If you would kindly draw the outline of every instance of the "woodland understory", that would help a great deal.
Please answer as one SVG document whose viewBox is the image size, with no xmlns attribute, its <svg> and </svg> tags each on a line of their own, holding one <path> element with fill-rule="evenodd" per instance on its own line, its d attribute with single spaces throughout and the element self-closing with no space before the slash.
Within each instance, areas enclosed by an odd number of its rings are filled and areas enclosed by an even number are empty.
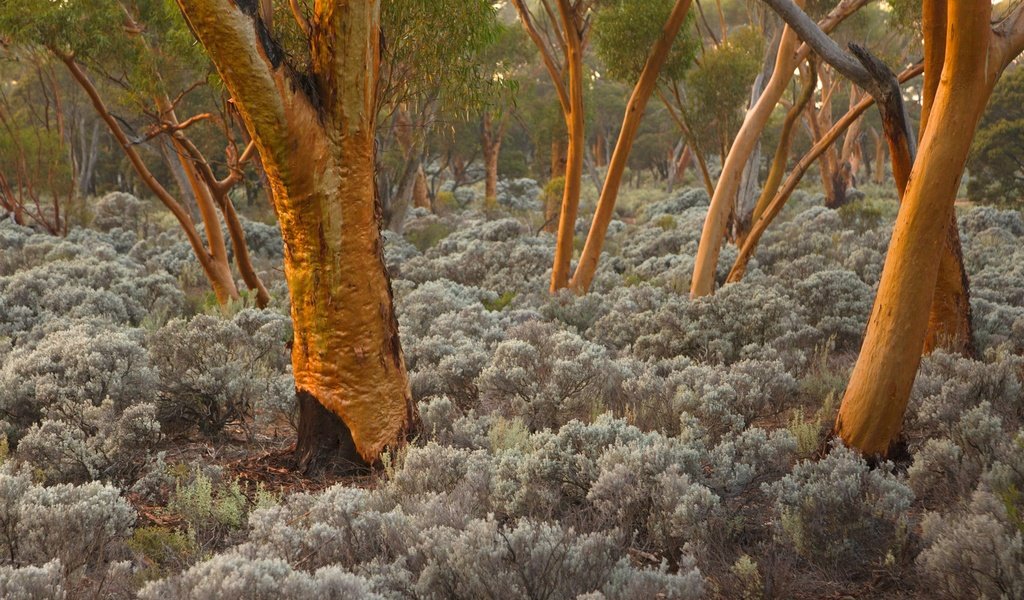
<svg viewBox="0 0 1024 600">
<path fill-rule="evenodd" d="M 828 436 L 864 335 L 898 206 L 892 186 L 864 185 L 864 197 L 833 211 L 814 188 L 799 189 L 764 238 L 742 281 L 690 301 L 690 276 L 710 198 L 704 190 L 624 189 L 589 294 L 549 293 L 555 235 L 541 231 L 542 190 L 531 180 L 499 181 L 495 205 L 474 188 L 459 190 L 461 208 L 409 211 L 402 234 L 384 233 L 385 253 L 419 425 L 409 445 L 384 454 L 379 469 L 368 474 L 303 476 L 289 464 L 296 420 L 290 356 L 291 325 L 278 228 L 242 218 L 248 248 L 271 302 L 259 311 L 250 297 L 218 307 L 187 243 L 154 203 L 116 192 L 90 203 L 89 224 L 58 238 L 0 220 L 0 411 L 4 436 L 0 484 L 0 598 L 77 598 L 510 598 L 1024 598 L 1024 215 L 1019 211 L 964 204 L 957 209 L 971 296 L 976 360 L 940 351 L 922 358 L 893 460 L 872 465 Z M 716 278 L 723 283 L 738 250 L 726 245 Z M 591 221 L 581 217 L 575 227 L 582 240 Z"/>
</svg>

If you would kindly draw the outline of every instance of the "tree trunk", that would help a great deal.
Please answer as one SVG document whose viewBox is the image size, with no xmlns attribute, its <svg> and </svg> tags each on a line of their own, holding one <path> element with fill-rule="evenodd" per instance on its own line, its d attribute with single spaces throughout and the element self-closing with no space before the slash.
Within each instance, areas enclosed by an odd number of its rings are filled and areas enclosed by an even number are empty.
<svg viewBox="0 0 1024 600">
<path fill-rule="evenodd" d="M 567 35 L 568 110 L 564 115 L 568 138 L 564 189 L 556 238 L 556 245 L 550 289 L 552 293 L 568 286 L 572 259 L 575 250 L 574 243 L 574 235 L 581 190 L 585 147 L 585 132 L 584 127 L 582 42 L 574 31 Z M 564 19 L 569 22 L 567 15 Z"/>
<path fill-rule="evenodd" d="M 116 119 L 109 111 L 92 82 L 72 56 L 62 55 L 60 57 L 77 83 L 85 91 L 98 115 L 106 124 L 132 166 L 142 181 L 173 214 L 184 231 L 192 249 L 214 291 L 219 303 L 224 304 L 233 297 L 230 291 L 234 290 L 234 298 L 238 296 L 229 268 L 225 271 L 222 264 L 218 263 L 204 245 L 190 216 L 156 179 L 147 167 L 135 147 L 127 137 Z M 221 234 L 218 226 L 217 235 Z"/>
<path fill-rule="evenodd" d="M 758 221 L 777 192 L 785 174 L 792 145 L 794 129 L 801 115 L 813 96 L 817 82 L 817 73 L 814 65 L 809 65 L 806 69 L 802 69 L 804 76 L 804 84 L 800 95 L 788 112 L 782 125 L 779 142 L 762 191 L 746 225 L 737 235 L 737 245 L 743 246 L 752 225 Z"/>
<path fill-rule="evenodd" d="M 225 241 L 220 225 L 212 193 L 202 179 L 183 144 L 176 138 L 172 136 L 172 147 L 181 165 L 198 208 L 204 227 L 211 264 L 211 283 L 219 304 L 223 305 L 230 301 L 237 301 L 240 297 L 232 274 Z M 178 121 L 168 98 L 158 98 L 156 103 L 164 120 L 176 126 Z"/>
<path fill-rule="evenodd" d="M 872 135 L 875 141 L 875 150 L 873 175 L 873 179 L 876 184 L 881 185 L 884 183 L 885 179 L 886 146 L 884 137 L 878 133 L 876 129 L 872 129 Z"/>
<path fill-rule="evenodd" d="M 426 176 L 421 159 L 416 172 L 413 190 L 413 203 L 414 207 L 430 210 L 431 207 Z"/>
<path fill-rule="evenodd" d="M 594 277 L 601 252 L 631 149 L 651 95 L 655 88 L 662 67 L 667 59 L 670 49 L 685 19 L 691 4 L 691 0 L 677 0 L 659 38 L 650 52 L 627 107 L 617 143 L 612 157 L 586 242 L 571 286 L 576 293 L 587 293 Z"/>
<path fill-rule="evenodd" d="M 928 327 L 929 315 L 939 273 L 939 261 L 946 241 L 955 198 L 975 130 L 1002 65 L 990 64 L 992 31 L 990 27 L 991 3 L 975 2 L 950 3 L 951 15 L 942 73 L 919 152 L 899 212 L 862 348 L 841 405 L 833 431 L 847 444 L 870 456 L 886 455 L 900 431 L 911 388 L 917 372 Z"/>
<path fill-rule="evenodd" d="M 964 266 L 957 219 L 954 211 L 950 219 L 944 247 L 923 350 L 926 355 L 939 347 L 969 356 L 975 356 L 971 315 L 969 280 Z M 945 3 L 935 0 L 925 0 L 922 5 L 922 31 L 925 42 L 925 64 L 920 134 L 923 138 L 939 85 L 946 48 L 945 31 L 947 27 L 947 7 Z"/>
<path fill-rule="evenodd" d="M 504 128 L 504 122 L 496 129 L 494 128 L 492 118 L 488 111 L 484 113 L 482 128 L 482 149 L 485 166 L 485 205 L 489 207 L 496 207 L 497 198 L 498 164 Z"/>
<path fill-rule="evenodd" d="M 740 186 L 743 170 L 757 142 L 775 107 L 785 91 L 799 62 L 795 51 L 799 41 L 795 33 L 787 26 L 783 33 L 779 46 L 776 64 L 770 79 L 754 108 L 749 111 L 728 152 L 711 201 L 702 231 L 695 261 L 690 293 L 692 298 L 708 295 L 714 291 L 717 263 L 730 215 Z"/>
<path fill-rule="evenodd" d="M 737 282 L 744 276 L 747 265 L 763 233 L 782 209 L 788 199 L 799 184 L 802 178 L 814 163 L 864 111 L 874 103 L 874 99 L 869 96 L 860 101 L 857 105 L 835 123 L 832 127 L 798 162 L 782 186 L 765 208 L 760 217 L 754 222 L 750 232 L 744 242 L 727 278 L 727 282 Z M 918 64 L 905 70 L 897 78 L 899 82 L 903 83 L 921 73 L 922 67 Z M 894 157 L 894 166 L 897 161 Z"/>
<path fill-rule="evenodd" d="M 252 4 L 224 0 L 179 0 L 179 5 L 194 33 L 207 49 L 259 149 L 285 244 L 285 275 L 290 289 L 293 328 L 292 365 L 300 407 L 296 457 L 301 468 L 340 461 L 375 463 L 384 450 L 401 442 L 413 426 L 415 417 L 382 249 L 381 212 L 374 187 L 376 86 L 380 52 L 379 3 L 354 0 L 316 3 L 311 44 L 311 68 L 318 93 L 308 96 L 302 86 L 295 86 L 283 53 L 270 39 Z"/>
</svg>

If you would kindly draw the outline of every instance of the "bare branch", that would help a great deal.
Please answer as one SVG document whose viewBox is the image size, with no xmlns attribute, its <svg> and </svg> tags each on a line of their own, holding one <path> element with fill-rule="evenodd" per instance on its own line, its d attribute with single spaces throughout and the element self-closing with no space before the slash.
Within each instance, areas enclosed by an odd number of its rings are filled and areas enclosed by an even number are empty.
<svg viewBox="0 0 1024 600">
<path fill-rule="evenodd" d="M 537 29 L 531 12 L 523 0 L 511 0 L 519 15 L 521 22 L 540 53 L 544 64 L 551 78 L 563 112 L 568 112 L 570 108 L 568 92 L 565 86 L 563 70 L 555 63 L 548 46 Z"/>
</svg>

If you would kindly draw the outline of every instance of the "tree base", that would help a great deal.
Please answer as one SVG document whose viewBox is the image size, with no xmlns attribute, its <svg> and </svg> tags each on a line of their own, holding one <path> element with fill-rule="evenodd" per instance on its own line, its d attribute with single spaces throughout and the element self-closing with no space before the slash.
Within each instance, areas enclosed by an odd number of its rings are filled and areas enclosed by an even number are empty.
<svg viewBox="0 0 1024 600">
<path fill-rule="evenodd" d="M 339 417 L 327 409 L 312 395 L 304 391 L 297 391 L 296 395 L 299 411 L 298 433 L 294 454 L 298 470 L 306 474 L 329 471 L 345 475 L 364 474 L 370 472 L 370 467 L 362 458 L 357 450 L 348 427 Z"/>
</svg>

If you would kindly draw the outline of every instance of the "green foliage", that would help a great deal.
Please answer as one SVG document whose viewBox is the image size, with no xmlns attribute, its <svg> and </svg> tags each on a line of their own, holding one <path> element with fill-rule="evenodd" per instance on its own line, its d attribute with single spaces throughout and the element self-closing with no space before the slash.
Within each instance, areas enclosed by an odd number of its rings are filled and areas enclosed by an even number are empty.
<svg viewBox="0 0 1024 600">
<path fill-rule="evenodd" d="M 497 298 L 493 300 L 487 299 L 483 299 L 482 302 L 487 310 L 493 312 L 500 312 L 509 306 L 516 296 L 516 293 L 512 291 L 506 291 Z"/>
<path fill-rule="evenodd" d="M 495 82 L 482 60 L 486 49 L 497 39 L 501 31 L 496 16 L 495 6 L 488 0 L 394 0 L 382 3 L 381 15 L 382 33 L 384 37 L 381 100 L 386 107 L 409 101 L 438 102 L 444 111 L 466 116 L 485 104 Z"/>
<path fill-rule="evenodd" d="M 594 40 L 597 52 L 611 78 L 628 83 L 634 82 L 641 73 L 651 48 L 660 35 L 674 5 L 674 0 L 611 0 L 598 10 L 595 21 Z M 691 10 L 674 43 L 660 76 L 667 81 L 677 81 L 683 78 L 693 61 L 698 45 L 693 26 L 694 17 Z"/>
<path fill-rule="evenodd" d="M 429 223 L 422 227 L 418 227 L 408 231 L 406 237 L 410 243 L 422 252 L 424 252 L 435 245 L 451 233 L 451 228 L 443 222 L 439 221 L 435 221 Z M 442 195 L 452 196 L 454 202 L 454 198 L 449 192 L 444 192 L 438 195 L 438 200 L 442 202 Z"/>
<path fill-rule="evenodd" d="M 179 481 L 167 507 L 170 512 L 180 518 L 186 526 L 186 534 L 194 546 L 208 552 L 217 547 L 231 534 L 240 530 L 246 523 L 248 512 L 248 501 L 237 480 L 219 482 L 215 484 L 212 479 L 202 472 L 197 470 L 188 482 Z"/>
<path fill-rule="evenodd" d="M 194 538 L 176 529 L 158 526 L 148 526 L 136 529 L 132 537 L 127 542 L 128 547 L 133 551 L 145 557 L 150 565 L 139 576 L 146 581 L 158 579 L 185 567 L 195 555 L 197 551 Z"/>
<path fill-rule="evenodd" d="M 1021 150 L 1024 137 L 1024 68 L 1012 67 L 1003 74 L 993 93 L 987 109 L 981 121 L 972 146 L 968 167 L 971 176 L 968 183 L 968 192 L 971 199 L 1000 204 L 1018 204 L 1024 194 L 1024 154 Z"/>
<path fill-rule="evenodd" d="M 717 151 L 716 143 L 720 140 L 730 140 L 738 129 L 750 94 L 751 85 L 761 69 L 765 43 L 762 34 L 752 27 L 744 26 L 730 33 L 728 41 L 708 50 L 698 66 L 689 71 L 686 77 L 686 108 L 695 136 L 710 151 Z"/>
</svg>

